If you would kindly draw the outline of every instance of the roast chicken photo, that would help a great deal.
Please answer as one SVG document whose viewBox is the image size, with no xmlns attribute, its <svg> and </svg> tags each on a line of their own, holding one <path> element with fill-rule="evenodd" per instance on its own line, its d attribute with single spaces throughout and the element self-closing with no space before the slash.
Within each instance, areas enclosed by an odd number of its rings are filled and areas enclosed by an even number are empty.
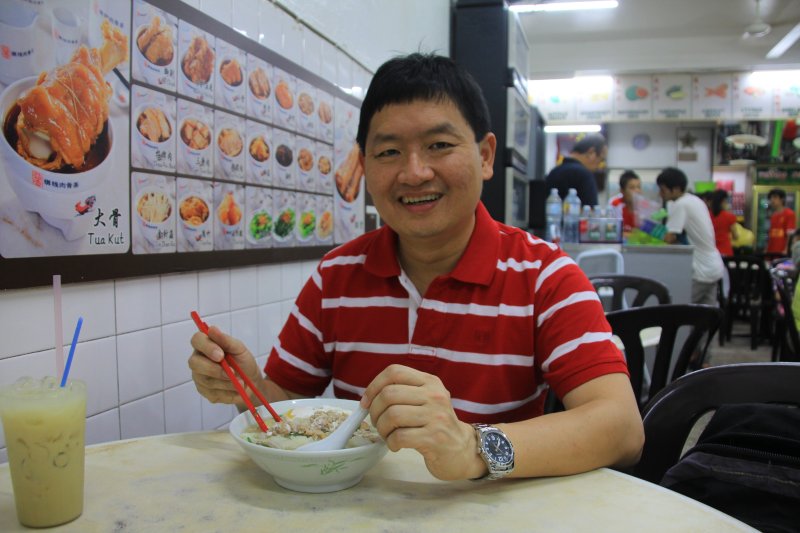
<svg viewBox="0 0 800 533">
<path fill-rule="evenodd" d="M 84 170 L 84 163 L 88 154 L 104 129 L 109 113 L 108 103 L 113 91 L 104 78 L 113 68 L 127 59 L 128 53 L 127 37 L 105 19 L 101 25 L 103 44 L 98 48 L 88 48 L 83 45 L 76 49 L 69 62 L 39 75 L 35 85 L 21 96 L 16 103 L 20 110 L 15 125 L 17 137 L 16 149 L 19 154 L 32 164 L 45 170 L 56 171 L 71 165 L 74 171 Z"/>
<path fill-rule="evenodd" d="M 137 38 L 137 45 L 144 56 L 152 63 L 159 66 L 163 66 L 167 65 L 172 61 L 174 53 L 172 31 L 170 27 L 162 24 L 160 18 L 157 16 L 153 18 L 148 26 L 142 29 Z"/>
</svg>

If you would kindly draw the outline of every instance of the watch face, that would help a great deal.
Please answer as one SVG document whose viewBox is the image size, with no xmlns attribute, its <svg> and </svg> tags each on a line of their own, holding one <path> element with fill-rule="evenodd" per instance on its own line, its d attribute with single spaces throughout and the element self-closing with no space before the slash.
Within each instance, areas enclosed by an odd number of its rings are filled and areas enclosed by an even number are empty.
<svg viewBox="0 0 800 533">
<path fill-rule="evenodd" d="M 485 447 L 486 453 L 495 461 L 500 464 L 512 463 L 514 457 L 513 450 L 509 441 L 504 436 L 499 433 L 493 432 L 488 432 L 485 437 Z"/>
</svg>

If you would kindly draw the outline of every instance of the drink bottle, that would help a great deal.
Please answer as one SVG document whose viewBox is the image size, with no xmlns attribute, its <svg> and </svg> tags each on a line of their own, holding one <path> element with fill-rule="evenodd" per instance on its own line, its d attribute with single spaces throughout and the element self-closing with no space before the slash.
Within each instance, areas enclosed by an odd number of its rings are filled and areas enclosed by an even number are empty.
<svg viewBox="0 0 800 533">
<path fill-rule="evenodd" d="M 562 213 L 562 201 L 556 188 L 550 190 L 550 194 L 546 200 L 546 239 L 556 243 L 560 241 L 561 235 Z"/>
</svg>

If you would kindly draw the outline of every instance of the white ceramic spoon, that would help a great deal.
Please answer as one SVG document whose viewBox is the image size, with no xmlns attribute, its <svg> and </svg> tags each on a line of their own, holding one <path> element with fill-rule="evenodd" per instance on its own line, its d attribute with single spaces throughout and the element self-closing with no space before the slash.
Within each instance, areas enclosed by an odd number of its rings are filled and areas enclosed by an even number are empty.
<svg viewBox="0 0 800 533">
<path fill-rule="evenodd" d="M 369 412 L 361 407 L 359 407 L 351 413 L 346 420 L 339 425 L 331 434 L 323 439 L 303 445 L 297 448 L 297 451 L 326 451 L 343 449 L 347 442 L 358 428 Z"/>
</svg>

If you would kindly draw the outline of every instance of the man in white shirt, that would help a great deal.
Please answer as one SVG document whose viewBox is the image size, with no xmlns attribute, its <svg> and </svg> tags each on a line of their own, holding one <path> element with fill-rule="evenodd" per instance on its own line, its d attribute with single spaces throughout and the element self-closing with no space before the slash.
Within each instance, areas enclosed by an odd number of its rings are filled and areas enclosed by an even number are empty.
<svg viewBox="0 0 800 533">
<path fill-rule="evenodd" d="M 704 201 L 695 195 L 685 193 L 688 181 L 685 174 L 680 169 L 668 167 L 659 174 L 656 180 L 661 198 L 667 202 L 668 220 L 666 225 L 667 231 L 665 241 L 670 244 L 676 243 L 680 234 L 685 231 L 689 244 L 694 245 L 692 264 L 692 303 L 717 305 L 717 283 L 723 277 L 724 265 L 716 246 L 714 230 L 708 208 Z"/>
</svg>

